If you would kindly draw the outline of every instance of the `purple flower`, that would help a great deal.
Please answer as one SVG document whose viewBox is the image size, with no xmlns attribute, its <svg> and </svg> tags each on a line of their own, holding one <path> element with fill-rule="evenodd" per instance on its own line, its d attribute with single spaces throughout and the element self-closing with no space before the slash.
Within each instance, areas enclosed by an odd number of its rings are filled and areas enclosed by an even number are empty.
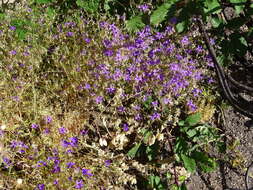
<svg viewBox="0 0 253 190">
<path fill-rule="evenodd" d="M 140 11 L 144 12 L 144 13 L 149 11 L 150 6 L 146 4 L 142 4 L 144 5 L 140 5 L 139 4 L 138 9 L 140 9 Z"/>
<path fill-rule="evenodd" d="M 103 102 L 103 97 L 101 96 L 97 96 L 96 99 L 96 103 L 99 104 Z"/>
<path fill-rule="evenodd" d="M 164 105 L 165 104 L 171 103 L 171 100 L 168 98 L 164 98 L 163 101 Z"/>
<path fill-rule="evenodd" d="M 37 167 L 47 166 L 47 163 L 43 161 L 38 161 L 37 163 Z"/>
<path fill-rule="evenodd" d="M 78 144 L 78 138 L 76 137 L 71 137 L 70 139 L 69 137 L 70 143 L 70 144 L 72 147 L 76 147 Z"/>
<path fill-rule="evenodd" d="M 113 50 L 105 50 L 104 53 L 104 55 L 109 57 L 113 56 Z"/>
<path fill-rule="evenodd" d="M 212 38 L 210 38 L 210 43 L 211 45 L 215 45 L 215 40 Z"/>
<path fill-rule="evenodd" d="M 196 49 L 195 49 L 197 53 L 199 53 L 203 51 L 203 47 L 200 45 L 198 45 Z"/>
<path fill-rule="evenodd" d="M 49 134 L 50 133 L 50 129 L 49 128 L 45 128 L 44 131 L 45 134 Z"/>
<path fill-rule="evenodd" d="M 125 107 L 123 106 L 119 106 L 118 109 L 119 112 L 124 112 L 125 111 Z"/>
<path fill-rule="evenodd" d="M 9 29 L 13 31 L 17 29 L 16 28 L 15 26 L 10 26 Z"/>
<path fill-rule="evenodd" d="M 82 174 L 88 176 L 89 177 L 94 176 L 92 175 L 94 174 L 90 173 L 90 169 L 82 169 Z"/>
<path fill-rule="evenodd" d="M 25 153 L 25 150 L 21 149 L 22 150 L 17 151 L 22 154 Z"/>
<path fill-rule="evenodd" d="M 85 135 L 88 133 L 88 130 L 86 130 L 82 129 L 80 132 L 80 134 L 84 136 Z"/>
<path fill-rule="evenodd" d="M 189 44 L 189 40 L 187 36 L 184 36 L 182 40 L 181 41 L 182 44 L 184 45 L 188 45 Z"/>
<path fill-rule="evenodd" d="M 53 184 L 56 185 L 60 184 L 59 183 L 59 180 L 57 179 L 55 180 L 54 180 Z"/>
<path fill-rule="evenodd" d="M 67 165 L 67 168 L 74 168 L 72 167 L 76 164 L 72 162 L 69 162 L 65 165 Z"/>
<path fill-rule="evenodd" d="M 17 102 L 21 100 L 20 99 L 18 96 L 12 96 L 12 99 Z"/>
<path fill-rule="evenodd" d="M 197 88 L 195 88 L 192 90 L 192 94 L 193 93 L 195 97 L 199 95 L 201 92 L 202 94 L 202 90 Z"/>
<path fill-rule="evenodd" d="M 91 88 L 90 84 L 86 83 L 84 88 L 88 90 L 88 89 L 92 89 Z"/>
<path fill-rule="evenodd" d="M 55 168 L 52 170 L 52 173 L 59 173 L 61 170 L 59 166 L 57 165 L 53 167 Z"/>
<path fill-rule="evenodd" d="M 16 55 L 18 53 L 14 50 L 12 50 L 8 53 L 10 53 L 10 55 Z"/>
<path fill-rule="evenodd" d="M 30 54 L 30 53 L 26 51 L 22 54 L 25 56 L 29 56 Z"/>
<path fill-rule="evenodd" d="M 156 108 L 158 105 L 158 101 L 156 101 L 158 100 L 154 101 L 150 104 L 154 105 L 152 106 Z"/>
<path fill-rule="evenodd" d="M 44 190 L 45 189 L 45 185 L 43 184 L 38 184 L 37 186 L 39 190 Z"/>
<path fill-rule="evenodd" d="M 64 148 L 67 148 L 70 144 L 71 143 L 65 140 L 63 140 L 62 139 L 61 144 Z"/>
<path fill-rule="evenodd" d="M 155 113 L 150 116 L 150 117 L 152 121 L 157 119 L 161 119 L 160 118 L 161 115 L 159 113 L 155 112 Z"/>
<path fill-rule="evenodd" d="M 138 113 L 135 117 L 136 122 L 137 121 L 140 121 L 142 118 L 140 114 Z"/>
<path fill-rule="evenodd" d="M 177 24 L 178 19 L 176 17 L 172 17 L 170 20 L 171 23 L 173 24 Z"/>
<path fill-rule="evenodd" d="M 110 87 L 106 89 L 109 94 L 113 94 L 114 93 L 116 89 L 115 88 L 111 86 L 112 87 Z"/>
<path fill-rule="evenodd" d="M 11 165 L 11 160 L 10 159 L 6 157 L 2 157 L 3 161 L 5 164 L 5 168 L 6 168 Z"/>
<path fill-rule="evenodd" d="M 123 125 L 123 129 L 126 133 L 129 129 L 129 125 L 126 123 L 124 123 Z"/>
<path fill-rule="evenodd" d="M 106 39 L 104 40 L 103 41 L 103 45 L 107 48 L 113 47 L 111 45 L 111 41 L 110 41 Z"/>
<path fill-rule="evenodd" d="M 52 122 L 52 117 L 50 116 L 46 116 L 44 120 L 45 120 L 46 124 L 48 124 Z"/>
<path fill-rule="evenodd" d="M 34 123 L 31 125 L 31 128 L 36 129 L 40 126 L 39 125 Z"/>
<path fill-rule="evenodd" d="M 72 37 L 74 33 L 72 32 L 67 32 L 67 36 L 70 37 Z"/>
<path fill-rule="evenodd" d="M 84 187 L 83 180 L 76 180 L 75 188 L 78 189 L 80 189 Z"/>
<path fill-rule="evenodd" d="M 91 40 L 92 39 L 88 38 L 83 39 L 85 40 L 85 42 L 89 44 L 91 41 Z"/>
<path fill-rule="evenodd" d="M 194 101 L 190 100 L 187 102 L 187 105 L 191 111 L 195 111 L 197 108 L 197 106 L 192 102 Z"/>
<path fill-rule="evenodd" d="M 105 166 L 108 167 L 110 166 L 111 162 L 111 160 L 105 160 Z"/>
<path fill-rule="evenodd" d="M 66 128 L 62 127 L 58 129 L 59 133 L 62 134 L 66 134 L 67 132 Z"/>
</svg>

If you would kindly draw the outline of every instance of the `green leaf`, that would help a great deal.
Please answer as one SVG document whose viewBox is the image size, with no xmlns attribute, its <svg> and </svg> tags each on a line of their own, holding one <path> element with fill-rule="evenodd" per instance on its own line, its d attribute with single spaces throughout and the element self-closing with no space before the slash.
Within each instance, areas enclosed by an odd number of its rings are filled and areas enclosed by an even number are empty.
<svg viewBox="0 0 253 190">
<path fill-rule="evenodd" d="M 190 172 L 195 172 L 196 168 L 196 163 L 194 159 L 187 156 L 183 154 L 181 154 L 181 157 L 183 161 L 184 165 L 184 166 L 186 169 L 187 170 Z"/>
<path fill-rule="evenodd" d="M 201 113 L 198 112 L 194 114 L 187 117 L 185 121 L 187 124 L 187 125 L 191 127 L 192 126 L 194 126 L 200 122 L 201 117 Z"/>
<path fill-rule="evenodd" d="M 239 39 L 241 43 L 242 45 L 243 43 L 243 45 L 248 47 L 248 44 L 245 38 L 244 37 L 240 37 Z"/>
<path fill-rule="evenodd" d="M 203 172 L 211 172 L 217 169 L 217 164 L 214 159 L 213 159 L 209 157 L 204 153 L 203 152 L 195 151 L 192 155 L 193 157 L 197 162 Z"/>
<path fill-rule="evenodd" d="M 137 143 L 139 144 L 136 144 L 133 148 L 128 151 L 127 155 L 130 157 L 134 158 L 136 155 L 141 145 L 141 143 Z"/>
<path fill-rule="evenodd" d="M 132 19 L 126 21 L 126 29 L 131 32 L 135 32 L 144 27 L 145 25 L 142 20 L 142 16 L 140 15 L 136 16 L 135 16 L 131 18 Z"/>
<path fill-rule="evenodd" d="M 219 27 L 219 26 L 223 21 L 222 20 L 217 17 L 219 16 L 214 17 L 216 16 L 212 16 L 211 19 L 212 26 L 215 28 Z"/>
<path fill-rule="evenodd" d="M 171 7 L 176 1 L 174 0 L 169 2 L 164 3 L 155 10 L 151 15 L 150 19 L 150 23 L 155 26 L 159 25 L 160 23 L 164 21 L 168 12 Z"/>
<path fill-rule="evenodd" d="M 90 13 L 93 13 L 98 11 L 99 5 L 99 1 L 101 0 L 76 0 L 76 4 L 80 7 L 84 9 L 86 11 Z"/>
<path fill-rule="evenodd" d="M 178 22 L 180 23 L 176 24 L 176 30 L 179 34 L 180 33 L 186 30 L 188 25 L 188 22 L 186 21 L 181 21 L 183 22 Z"/>
<path fill-rule="evenodd" d="M 2 21 L 5 17 L 5 14 L 4 13 L 0 13 L 0 18 Z"/>
<path fill-rule="evenodd" d="M 155 176 L 155 183 L 157 186 L 160 182 L 161 181 L 159 176 Z"/>
<path fill-rule="evenodd" d="M 176 140 L 174 148 L 174 152 L 178 154 L 184 153 L 187 152 L 188 148 L 187 143 L 184 138 L 180 137 L 177 137 Z"/>
<path fill-rule="evenodd" d="M 47 14 L 50 18 L 54 18 L 56 14 L 56 13 L 55 9 L 48 7 L 46 10 Z"/>
<path fill-rule="evenodd" d="M 148 143 L 148 141 L 149 137 L 153 134 L 152 131 L 147 131 L 144 135 L 144 140 L 143 138 L 144 142 L 144 143 Z"/>
<path fill-rule="evenodd" d="M 16 32 L 19 40 L 24 40 L 26 37 L 27 31 L 22 29 L 18 29 L 20 28 L 16 29 Z"/>
<path fill-rule="evenodd" d="M 189 137 L 190 138 L 194 137 L 197 133 L 196 129 L 193 129 L 189 130 L 186 132 Z"/>
<path fill-rule="evenodd" d="M 220 13 L 222 9 L 221 8 L 220 4 L 219 4 L 218 0 L 207 0 L 205 1 L 205 5 L 206 9 L 205 7 L 204 11 L 207 15 L 212 14 L 216 14 Z"/>
<path fill-rule="evenodd" d="M 178 126 L 182 127 L 183 126 L 185 125 L 185 122 L 182 120 L 178 122 Z"/>
<path fill-rule="evenodd" d="M 149 109 L 152 102 L 153 101 L 152 96 L 149 96 L 145 102 L 144 103 L 144 107 L 147 109 Z"/>
<path fill-rule="evenodd" d="M 179 188 L 179 190 L 187 190 L 187 188 L 184 182 Z"/>
<path fill-rule="evenodd" d="M 157 154 L 159 147 L 160 146 L 156 143 L 150 146 L 147 146 L 146 150 L 146 154 L 148 158 L 149 162 L 150 161 L 154 160 Z"/>
</svg>

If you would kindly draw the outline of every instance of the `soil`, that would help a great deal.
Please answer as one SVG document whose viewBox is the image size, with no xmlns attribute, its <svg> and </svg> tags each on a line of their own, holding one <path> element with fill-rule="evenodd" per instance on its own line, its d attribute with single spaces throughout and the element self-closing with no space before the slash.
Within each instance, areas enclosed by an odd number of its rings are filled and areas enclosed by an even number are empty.
<svg viewBox="0 0 253 190">
<path fill-rule="evenodd" d="M 222 153 L 218 153 L 212 152 L 213 156 L 217 158 L 219 164 L 218 168 L 215 172 L 206 174 L 199 171 L 192 175 L 188 180 L 186 184 L 188 190 L 246 190 L 245 179 L 247 169 L 253 161 L 253 129 L 252 124 L 250 119 L 241 115 L 237 113 L 230 107 L 224 111 L 223 124 L 218 128 L 221 128 L 224 134 L 224 139 L 226 146 L 226 152 Z M 249 189 L 253 190 L 252 182 L 250 182 Z"/>
</svg>

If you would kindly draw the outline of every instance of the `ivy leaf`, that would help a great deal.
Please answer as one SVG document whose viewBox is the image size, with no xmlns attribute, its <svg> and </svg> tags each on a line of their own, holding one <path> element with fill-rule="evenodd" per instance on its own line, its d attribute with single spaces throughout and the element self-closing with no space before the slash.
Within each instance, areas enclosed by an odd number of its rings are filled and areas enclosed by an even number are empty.
<svg viewBox="0 0 253 190">
<path fill-rule="evenodd" d="M 135 32 L 144 27 L 145 25 L 142 20 L 142 16 L 140 15 L 136 16 L 135 16 L 130 19 L 131 20 L 126 21 L 126 29 L 131 32 Z"/>
<path fill-rule="evenodd" d="M 127 155 L 130 157 L 134 158 L 136 155 L 141 145 L 141 143 L 136 144 L 133 148 L 132 148 L 128 151 Z"/>
<path fill-rule="evenodd" d="M 183 161 L 184 165 L 185 168 L 190 172 L 194 172 L 196 169 L 196 163 L 194 159 L 187 156 L 183 154 L 181 154 L 181 157 Z"/>
<path fill-rule="evenodd" d="M 168 2 L 164 3 L 155 10 L 151 15 L 150 19 L 150 23 L 155 26 L 159 25 L 160 23 L 164 21 L 168 12 L 171 7 L 176 1 L 177 0 L 175 0 Z"/>
<path fill-rule="evenodd" d="M 198 112 L 194 114 L 187 117 L 185 121 L 188 125 L 189 127 L 190 125 L 190 127 L 195 125 L 198 124 L 201 118 L 201 113 Z"/>
</svg>

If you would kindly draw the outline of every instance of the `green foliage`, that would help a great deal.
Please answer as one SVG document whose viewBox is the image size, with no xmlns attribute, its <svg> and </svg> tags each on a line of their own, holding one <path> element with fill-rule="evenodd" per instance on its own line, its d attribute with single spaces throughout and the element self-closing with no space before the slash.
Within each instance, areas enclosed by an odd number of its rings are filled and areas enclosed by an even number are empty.
<svg viewBox="0 0 253 190">
<path fill-rule="evenodd" d="M 166 188 L 166 186 L 162 183 L 160 178 L 159 176 L 151 175 L 150 177 L 149 175 L 148 182 L 148 183 L 150 187 L 151 188 L 155 190 L 165 190 Z"/>
<path fill-rule="evenodd" d="M 150 17 L 150 23 L 155 26 L 156 26 L 163 22 L 165 19 L 167 15 L 167 14 L 172 6 L 176 2 L 178 1 L 176 0 L 171 0 L 173 1 L 169 1 L 164 3 L 155 10 L 152 13 Z"/>
<path fill-rule="evenodd" d="M 198 113 L 189 116 L 183 121 L 179 122 L 180 126 L 181 136 L 176 138 L 175 146 L 174 151 L 176 155 L 176 160 L 179 162 L 183 162 L 185 168 L 190 172 L 194 172 L 198 166 L 203 172 L 209 172 L 214 171 L 217 167 L 217 165 L 214 158 L 210 158 L 204 151 L 203 153 L 203 147 L 210 145 L 210 143 L 216 143 L 220 141 L 220 137 L 217 132 L 217 129 L 211 127 L 205 124 L 199 124 L 201 117 L 202 116 Z"/>
<path fill-rule="evenodd" d="M 196 168 L 196 163 L 195 159 L 192 158 L 183 154 L 181 154 L 181 159 L 183 160 L 184 166 L 189 172 L 195 172 Z"/>
<path fill-rule="evenodd" d="M 187 126 L 191 127 L 195 125 L 198 124 L 201 118 L 201 114 L 197 112 L 197 113 L 194 114 L 187 117 L 185 121 L 186 125 L 189 125 Z"/>
<path fill-rule="evenodd" d="M 211 14 L 215 14 L 220 13 L 222 9 L 221 8 L 220 4 L 218 0 L 206 0 L 205 3 L 205 7 L 204 11 L 207 15 Z"/>
<path fill-rule="evenodd" d="M 135 16 L 130 19 L 131 20 L 126 21 L 126 29 L 131 32 L 135 32 L 144 27 L 145 25 L 142 20 L 142 16 L 140 15 L 136 16 Z"/>
<path fill-rule="evenodd" d="M 89 13 L 94 13 L 98 12 L 98 11 L 100 0 L 76 0 L 76 4 L 80 7 L 82 8 Z"/>
<path fill-rule="evenodd" d="M 139 143 L 137 144 L 132 148 L 129 150 L 127 154 L 128 156 L 133 158 L 136 157 L 139 150 L 142 144 L 143 143 Z"/>
</svg>

